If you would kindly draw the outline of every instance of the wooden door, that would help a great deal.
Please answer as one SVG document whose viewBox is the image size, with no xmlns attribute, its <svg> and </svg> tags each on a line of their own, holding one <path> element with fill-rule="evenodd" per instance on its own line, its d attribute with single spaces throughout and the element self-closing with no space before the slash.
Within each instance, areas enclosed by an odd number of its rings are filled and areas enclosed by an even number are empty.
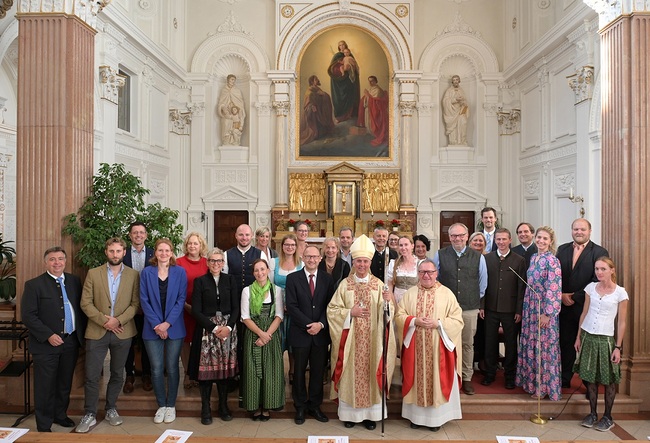
<svg viewBox="0 0 650 443">
<path fill-rule="evenodd" d="M 237 244 L 235 237 L 235 233 L 238 226 L 242 224 L 248 224 L 249 220 L 249 216 L 248 211 L 214 211 L 214 229 L 213 234 L 214 242 L 214 246 L 226 251 Z"/>
<path fill-rule="evenodd" d="M 464 223 L 468 228 L 468 235 L 470 235 L 474 232 L 475 218 L 475 213 L 472 211 L 442 211 L 440 215 L 440 230 L 439 237 L 441 241 L 440 246 L 441 249 L 451 244 L 448 234 L 449 227 L 456 223 Z"/>
</svg>

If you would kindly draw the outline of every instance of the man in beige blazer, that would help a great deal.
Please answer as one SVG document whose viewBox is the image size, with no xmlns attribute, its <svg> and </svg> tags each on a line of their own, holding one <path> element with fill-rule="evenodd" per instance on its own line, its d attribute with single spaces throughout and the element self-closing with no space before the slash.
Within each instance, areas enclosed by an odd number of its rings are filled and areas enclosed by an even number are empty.
<svg viewBox="0 0 650 443">
<path fill-rule="evenodd" d="M 116 402 L 123 383 L 124 366 L 136 328 L 133 318 L 139 307 L 139 273 L 131 268 L 127 267 L 122 263 L 126 250 L 126 243 L 120 238 L 114 237 L 107 240 L 105 250 L 107 263 L 90 270 L 84 284 L 81 300 L 81 308 L 88 317 L 88 323 L 85 334 L 86 344 L 85 379 L 85 414 L 77 427 L 76 432 L 87 433 L 96 423 L 97 404 L 99 399 L 99 384 L 104 360 L 109 350 L 111 354 L 110 363 L 110 377 L 106 392 L 106 417 L 111 425 L 116 426 L 123 422 L 116 409 Z"/>
</svg>

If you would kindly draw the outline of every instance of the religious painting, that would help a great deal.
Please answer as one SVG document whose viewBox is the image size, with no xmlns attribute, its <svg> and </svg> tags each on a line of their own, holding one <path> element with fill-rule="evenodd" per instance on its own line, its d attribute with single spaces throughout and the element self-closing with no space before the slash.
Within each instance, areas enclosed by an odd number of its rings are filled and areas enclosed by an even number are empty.
<svg viewBox="0 0 650 443">
<path fill-rule="evenodd" d="M 324 159 L 391 159 L 391 148 L 391 130 L 393 102 L 389 61 L 384 47 L 375 37 L 366 31 L 351 26 L 330 28 L 307 43 L 298 63 L 297 99 L 297 158 L 305 160 Z"/>
</svg>

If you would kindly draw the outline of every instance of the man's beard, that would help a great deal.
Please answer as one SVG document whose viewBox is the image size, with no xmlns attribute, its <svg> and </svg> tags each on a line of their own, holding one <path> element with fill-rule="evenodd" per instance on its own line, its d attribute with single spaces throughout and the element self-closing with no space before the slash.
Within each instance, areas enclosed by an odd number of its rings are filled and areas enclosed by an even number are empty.
<svg viewBox="0 0 650 443">
<path fill-rule="evenodd" d="M 110 259 L 108 259 L 108 263 L 112 266 L 116 266 L 120 265 L 123 261 L 123 256 L 122 258 Z"/>
</svg>

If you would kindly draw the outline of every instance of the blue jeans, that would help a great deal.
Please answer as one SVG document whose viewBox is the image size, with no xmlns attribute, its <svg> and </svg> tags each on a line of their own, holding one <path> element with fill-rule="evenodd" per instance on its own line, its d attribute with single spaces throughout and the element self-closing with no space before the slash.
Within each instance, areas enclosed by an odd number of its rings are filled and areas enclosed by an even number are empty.
<svg viewBox="0 0 650 443">
<path fill-rule="evenodd" d="M 175 407 L 176 400 L 179 386 L 179 360 L 183 339 L 166 339 L 144 340 L 144 344 L 151 364 L 151 377 L 155 395 L 159 407 Z M 167 374 L 167 392 L 165 389 L 165 381 L 164 372 L 166 368 Z"/>
</svg>

